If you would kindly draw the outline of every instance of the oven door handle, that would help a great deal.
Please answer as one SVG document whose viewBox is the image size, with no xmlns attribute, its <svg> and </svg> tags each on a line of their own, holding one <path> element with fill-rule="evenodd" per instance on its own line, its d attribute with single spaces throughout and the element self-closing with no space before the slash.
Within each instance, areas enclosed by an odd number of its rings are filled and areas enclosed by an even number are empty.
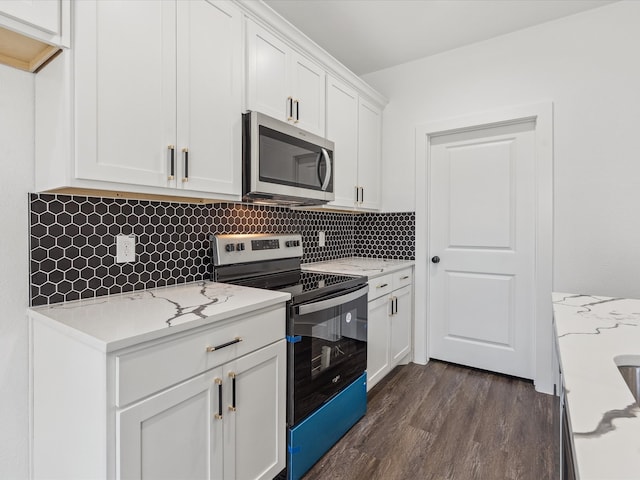
<svg viewBox="0 0 640 480">
<path fill-rule="evenodd" d="M 320 301 L 301 305 L 298 308 L 298 315 L 305 315 L 341 305 L 364 296 L 368 293 L 368 285 L 365 286 L 353 292 L 335 297 L 330 299 Z"/>
</svg>

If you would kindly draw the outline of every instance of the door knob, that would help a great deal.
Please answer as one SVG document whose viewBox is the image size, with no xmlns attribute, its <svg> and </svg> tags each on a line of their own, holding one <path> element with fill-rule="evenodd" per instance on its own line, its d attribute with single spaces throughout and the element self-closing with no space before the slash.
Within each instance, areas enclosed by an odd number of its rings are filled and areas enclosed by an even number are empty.
<svg viewBox="0 0 640 480">
<path fill-rule="evenodd" d="M 436 264 L 440 262 L 440 258 L 438 256 L 434 256 L 433 258 L 432 256 L 432 260 L 431 258 L 432 263 Z"/>
</svg>

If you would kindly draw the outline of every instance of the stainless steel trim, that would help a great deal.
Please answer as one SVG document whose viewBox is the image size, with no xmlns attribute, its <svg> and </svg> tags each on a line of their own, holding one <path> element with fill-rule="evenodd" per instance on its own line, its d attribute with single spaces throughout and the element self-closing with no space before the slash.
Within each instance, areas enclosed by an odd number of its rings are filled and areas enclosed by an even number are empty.
<svg viewBox="0 0 640 480">
<path fill-rule="evenodd" d="M 364 296 L 368 293 L 368 285 L 366 285 L 354 292 L 329 299 L 298 306 L 298 312 L 300 315 L 304 315 L 320 311 L 337 306 L 341 305 Z"/>
<path fill-rule="evenodd" d="M 324 181 L 321 188 L 322 191 L 326 191 L 327 188 L 331 179 L 332 173 L 331 159 L 330 158 L 326 149 L 325 148 L 321 148 L 322 154 L 325 159 L 327 166 L 325 177 Z"/>
</svg>

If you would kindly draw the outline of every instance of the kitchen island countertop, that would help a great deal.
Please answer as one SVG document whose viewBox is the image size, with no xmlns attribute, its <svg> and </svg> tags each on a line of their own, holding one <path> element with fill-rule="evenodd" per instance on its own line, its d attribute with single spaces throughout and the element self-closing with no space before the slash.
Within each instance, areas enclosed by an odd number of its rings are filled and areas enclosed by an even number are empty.
<svg viewBox="0 0 640 480">
<path fill-rule="evenodd" d="M 62 330 L 67 334 L 102 351 L 109 352 L 141 342 L 158 338 L 280 304 L 284 305 L 290 298 L 290 294 L 208 281 L 198 282 L 157 288 L 31 308 L 29 312 L 32 319 L 47 323 L 50 327 Z"/>
<path fill-rule="evenodd" d="M 328 273 L 333 273 L 349 275 L 361 275 L 369 278 L 373 278 L 407 268 L 414 266 L 415 261 L 409 260 L 402 260 L 379 258 L 357 257 L 346 257 L 332 260 L 312 263 L 302 264 L 301 268 L 304 270 Z"/>
<path fill-rule="evenodd" d="M 553 293 L 554 318 L 559 356 L 565 388 L 566 401 L 573 438 L 578 478 L 582 480 L 640 479 L 640 409 L 618 370 L 617 365 L 640 365 L 640 300 L 560 293 Z"/>
</svg>

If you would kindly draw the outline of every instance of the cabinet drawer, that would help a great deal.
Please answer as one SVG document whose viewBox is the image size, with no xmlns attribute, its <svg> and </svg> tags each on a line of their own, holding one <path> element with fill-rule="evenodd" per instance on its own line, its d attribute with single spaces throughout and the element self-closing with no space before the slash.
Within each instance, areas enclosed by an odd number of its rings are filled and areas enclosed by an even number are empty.
<svg viewBox="0 0 640 480">
<path fill-rule="evenodd" d="M 285 337 L 285 308 L 281 307 L 255 314 L 251 316 L 203 329 L 196 332 L 154 344 L 146 348 L 132 350 L 115 355 L 115 365 L 116 405 L 120 407 L 165 388 L 183 381 L 193 376 L 281 339 Z M 208 353 L 207 347 L 221 347 Z M 238 338 L 242 340 L 224 346 Z"/>
<path fill-rule="evenodd" d="M 393 291 L 404 286 L 412 284 L 413 279 L 412 272 L 411 268 L 392 273 L 393 279 L 392 283 L 393 285 Z"/>
<path fill-rule="evenodd" d="M 385 295 L 389 294 L 393 289 L 393 274 L 388 274 L 379 277 L 373 278 L 368 281 L 369 288 L 368 299 L 370 301 L 379 297 Z"/>
</svg>

